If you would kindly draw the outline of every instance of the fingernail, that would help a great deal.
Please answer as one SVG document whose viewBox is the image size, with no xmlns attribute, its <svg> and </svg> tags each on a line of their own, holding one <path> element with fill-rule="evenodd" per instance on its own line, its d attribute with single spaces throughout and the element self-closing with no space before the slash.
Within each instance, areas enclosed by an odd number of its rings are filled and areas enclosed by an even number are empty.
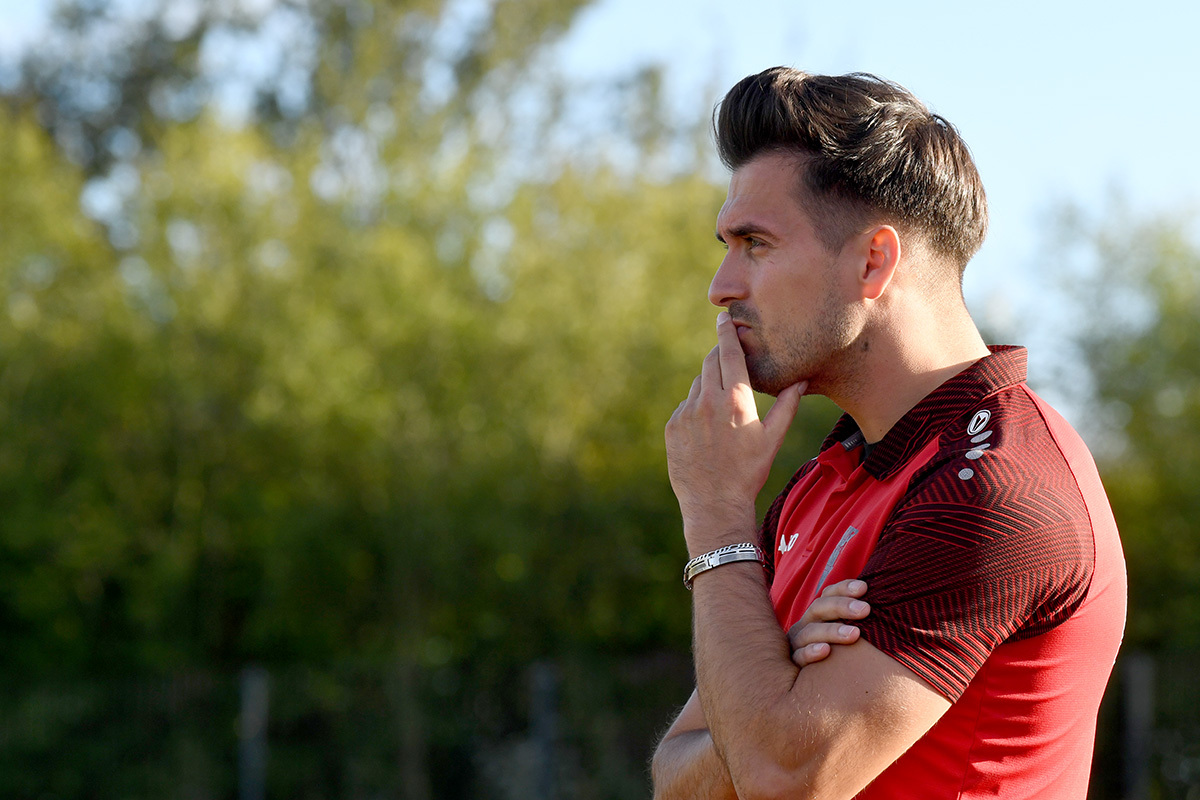
<svg viewBox="0 0 1200 800">
<path fill-rule="evenodd" d="M 866 585 L 864 581 L 858 580 L 854 580 L 849 583 L 848 588 L 852 591 L 856 592 L 866 590 Z"/>
<path fill-rule="evenodd" d="M 720 311 L 717 316 L 716 323 L 718 326 L 730 320 L 730 314 L 726 311 Z"/>
<path fill-rule="evenodd" d="M 839 635 L 843 637 L 847 637 L 851 635 L 856 629 L 852 626 L 846 625 L 841 625 L 838 631 Z"/>
<path fill-rule="evenodd" d="M 849 607 L 851 611 L 857 613 L 866 611 L 869 607 L 867 603 L 859 600 L 854 600 L 849 603 Z"/>
</svg>

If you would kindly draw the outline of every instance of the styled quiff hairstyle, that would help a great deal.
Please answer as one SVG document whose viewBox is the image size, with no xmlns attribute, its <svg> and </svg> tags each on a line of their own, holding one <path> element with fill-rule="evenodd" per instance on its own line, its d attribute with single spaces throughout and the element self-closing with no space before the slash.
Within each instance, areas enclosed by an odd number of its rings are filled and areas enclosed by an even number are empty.
<svg viewBox="0 0 1200 800">
<path fill-rule="evenodd" d="M 798 199 L 815 222 L 821 242 L 832 251 L 838 250 L 852 234 L 883 221 L 913 233 L 922 234 L 935 253 L 950 260 L 961 271 L 983 242 L 987 227 L 986 195 L 968 148 L 954 127 L 900 85 L 863 73 L 834 76 L 812 75 L 787 67 L 776 67 L 742 79 L 726 95 L 714 112 L 714 130 L 719 156 L 728 168 L 735 171 L 762 153 L 792 153 L 799 157 Z"/>
</svg>

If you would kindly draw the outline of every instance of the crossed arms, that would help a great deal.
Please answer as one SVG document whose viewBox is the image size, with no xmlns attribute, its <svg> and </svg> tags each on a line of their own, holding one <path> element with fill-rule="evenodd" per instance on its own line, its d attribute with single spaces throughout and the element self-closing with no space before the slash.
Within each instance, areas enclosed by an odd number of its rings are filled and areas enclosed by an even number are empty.
<svg viewBox="0 0 1200 800">
<path fill-rule="evenodd" d="M 736 562 L 697 576 L 694 587 L 694 653 L 698 687 L 661 742 L 653 762 L 656 798 L 851 798 L 894 761 L 949 709 L 949 702 L 915 674 L 863 640 L 833 648 L 823 660 L 805 664 L 804 647 L 794 662 L 792 645 L 775 620 L 760 566 Z M 803 384 L 786 389 L 763 421 L 758 418 L 740 344 L 731 322 L 725 314 L 718 317 L 718 345 L 705 360 L 703 371 L 667 426 L 667 450 L 672 485 L 679 500 L 689 552 L 693 556 L 732 543 L 755 539 L 755 500 L 803 393 Z M 802 645 L 838 641 L 802 624 L 792 639 Z M 836 619 L 829 610 L 810 615 L 802 623 Z"/>
<path fill-rule="evenodd" d="M 945 712 L 950 703 L 909 670 L 864 641 L 837 646 L 824 659 L 797 669 L 790 657 L 790 646 L 770 611 L 756 564 L 737 564 L 707 573 L 706 577 L 722 579 L 724 587 L 709 579 L 706 596 L 696 594 L 696 665 L 698 686 L 660 743 L 653 764 L 656 799 L 679 798 L 850 798 L 893 762 Z M 737 611 L 755 607 L 735 600 L 760 600 L 765 617 Z"/>
</svg>

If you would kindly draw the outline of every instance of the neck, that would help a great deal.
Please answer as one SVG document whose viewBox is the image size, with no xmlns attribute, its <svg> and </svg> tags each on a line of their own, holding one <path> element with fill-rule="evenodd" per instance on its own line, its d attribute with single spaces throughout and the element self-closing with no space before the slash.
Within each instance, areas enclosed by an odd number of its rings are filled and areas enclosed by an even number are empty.
<svg viewBox="0 0 1200 800">
<path fill-rule="evenodd" d="M 912 408 L 941 384 L 990 353 L 965 308 L 948 313 L 946 308 L 919 307 L 903 317 L 865 328 L 856 346 L 859 350 L 853 366 L 829 397 L 853 417 L 869 443 L 878 442 Z"/>
</svg>

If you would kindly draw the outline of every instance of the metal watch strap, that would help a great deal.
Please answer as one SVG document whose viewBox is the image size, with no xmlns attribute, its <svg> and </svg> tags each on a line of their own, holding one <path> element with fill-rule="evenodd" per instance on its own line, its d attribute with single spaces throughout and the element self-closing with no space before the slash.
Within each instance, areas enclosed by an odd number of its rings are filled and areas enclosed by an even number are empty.
<svg viewBox="0 0 1200 800">
<path fill-rule="evenodd" d="M 684 568 L 684 585 L 690 591 L 694 580 L 697 575 L 722 565 L 732 563 L 746 561 L 755 561 L 765 567 L 765 554 L 759 547 L 749 542 L 745 542 L 726 546 L 698 556 L 688 561 Z"/>
</svg>

